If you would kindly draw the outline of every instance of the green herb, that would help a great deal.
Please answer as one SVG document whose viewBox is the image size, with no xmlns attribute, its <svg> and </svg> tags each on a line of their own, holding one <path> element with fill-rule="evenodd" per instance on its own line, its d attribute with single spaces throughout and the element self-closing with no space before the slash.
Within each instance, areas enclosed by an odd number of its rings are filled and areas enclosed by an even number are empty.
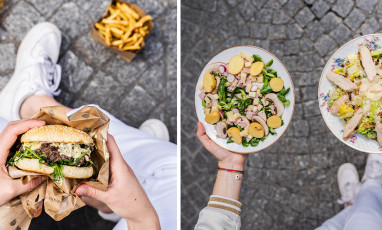
<svg viewBox="0 0 382 230">
<path fill-rule="evenodd" d="M 232 143 L 234 142 L 230 137 L 227 141 L 227 144 Z"/>
<path fill-rule="evenodd" d="M 247 147 L 251 144 L 248 142 L 247 141 L 245 137 L 244 136 L 242 139 L 242 145 L 243 147 Z"/>
<path fill-rule="evenodd" d="M 268 126 L 269 132 L 271 135 L 275 135 L 276 133 L 276 132 L 273 128 L 269 127 Z"/>
<path fill-rule="evenodd" d="M 206 101 L 204 100 L 202 100 L 202 105 L 205 109 L 206 105 Z"/>
<path fill-rule="evenodd" d="M 226 89 L 226 84 L 227 80 L 224 76 L 223 78 L 221 78 L 218 88 L 218 91 L 219 101 L 226 101 L 226 94 L 227 96 Z"/>
<path fill-rule="evenodd" d="M 77 165 L 80 159 L 86 155 L 87 153 L 88 152 L 83 152 L 80 156 L 80 157 L 74 159 L 73 164 L 73 165 Z"/>
<path fill-rule="evenodd" d="M 269 79 L 266 77 L 264 77 L 264 84 L 260 91 L 261 94 L 264 95 L 265 95 L 272 92 L 272 89 L 269 83 Z"/>
<path fill-rule="evenodd" d="M 63 177 L 63 167 L 64 169 L 63 165 L 55 163 L 55 164 L 52 165 L 53 169 L 54 169 L 52 174 L 53 176 L 53 180 L 57 182 L 60 181 L 62 181 Z"/>
<path fill-rule="evenodd" d="M 261 139 L 257 138 L 254 138 L 250 140 L 249 144 L 253 147 L 255 147 L 259 145 Z"/>
<path fill-rule="evenodd" d="M 272 65 L 273 63 L 273 59 L 272 59 L 264 65 L 266 66 L 264 67 L 268 67 Z"/>
<path fill-rule="evenodd" d="M 262 62 L 262 58 L 258 55 L 255 54 L 253 55 L 252 56 L 254 60 L 254 62 L 258 62 L 258 61 Z"/>
<path fill-rule="evenodd" d="M 286 99 L 285 96 L 290 90 L 290 88 L 286 89 L 285 90 L 285 86 L 281 91 L 277 93 L 277 96 L 280 101 L 285 105 L 289 105 L 290 104 L 290 100 Z"/>
</svg>

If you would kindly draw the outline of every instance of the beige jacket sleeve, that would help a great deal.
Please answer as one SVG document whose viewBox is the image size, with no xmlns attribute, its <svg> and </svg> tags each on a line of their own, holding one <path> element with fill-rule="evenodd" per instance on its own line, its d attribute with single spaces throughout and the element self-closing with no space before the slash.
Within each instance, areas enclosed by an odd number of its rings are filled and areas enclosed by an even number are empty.
<svg viewBox="0 0 382 230">
<path fill-rule="evenodd" d="M 240 214 L 242 205 L 239 201 L 232 199 L 216 195 L 212 195 L 209 200 L 208 205 L 200 212 L 198 221 L 195 227 L 195 230 L 214 230 L 218 229 L 231 230 L 239 230 L 241 226 Z"/>
</svg>

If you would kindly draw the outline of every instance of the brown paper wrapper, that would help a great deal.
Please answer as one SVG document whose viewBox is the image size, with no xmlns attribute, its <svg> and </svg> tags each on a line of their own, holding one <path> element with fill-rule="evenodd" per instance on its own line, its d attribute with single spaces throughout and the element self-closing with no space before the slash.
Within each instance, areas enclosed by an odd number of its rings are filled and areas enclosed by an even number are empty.
<svg viewBox="0 0 382 230">
<path fill-rule="evenodd" d="M 81 183 L 88 184 L 99 189 L 106 190 L 109 182 L 109 155 L 106 144 L 109 124 L 109 118 L 101 111 L 97 107 L 86 106 L 67 118 L 64 108 L 61 106 L 54 106 L 41 108 L 39 113 L 34 116 L 34 119 L 43 120 L 49 125 L 57 124 L 70 126 L 86 132 L 91 135 L 95 143 L 96 147 L 91 156 L 95 169 L 98 174 L 96 179 L 76 179 L 64 178 L 61 184 L 52 180 L 53 176 L 49 176 L 48 180 L 31 191 L 23 194 L 0 207 L 0 225 L 3 230 L 14 229 L 20 230 L 28 228 L 35 213 L 41 202 L 44 202 L 44 211 L 55 220 L 59 221 L 66 217 L 73 211 L 86 205 L 81 198 L 73 193 Z M 32 179 L 43 174 L 25 171 L 9 165 L 8 172 L 11 178 L 21 178 L 23 183 L 27 183 Z"/>
<path fill-rule="evenodd" d="M 92 30 L 91 29 L 90 35 L 93 39 L 107 47 L 115 53 L 117 54 L 126 60 L 126 61 L 131 62 L 136 55 L 137 55 L 140 50 L 136 51 L 137 52 L 128 51 L 124 51 L 114 47 L 109 47 L 98 33 L 93 23 Z M 139 15 L 142 17 L 146 16 L 146 13 L 140 8 L 136 5 L 132 3 L 125 2 L 131 8 Z M 149 30 L 149 31 L 148 35 L 153 28 L 154 28 L 154 24 L 150 21 L 144 23 L 144 25 L 147 25 Z M 113 5 L 117 2 L 123 2 L 125 1 L 119 0 L 111 0 L 110 4 L 108 5 Z M 104 17 L 106 16 L 108 11 L 106 10 L 101 19 L 97 20 L 99 21 Z"/>
</svg>

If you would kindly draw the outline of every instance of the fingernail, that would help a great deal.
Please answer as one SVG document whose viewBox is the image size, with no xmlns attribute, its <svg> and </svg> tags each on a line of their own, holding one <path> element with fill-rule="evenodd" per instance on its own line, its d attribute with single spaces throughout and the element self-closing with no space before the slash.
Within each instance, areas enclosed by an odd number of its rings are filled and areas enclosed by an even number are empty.
<svg viewBox="0 0 382 230">
<path fill-rule="evenodd" d="M 76 189 L 75 193 L 80 196 L 83 196 L 85 193 L 85 189 L 81 187 L 80 187 Z"/>
</svg>

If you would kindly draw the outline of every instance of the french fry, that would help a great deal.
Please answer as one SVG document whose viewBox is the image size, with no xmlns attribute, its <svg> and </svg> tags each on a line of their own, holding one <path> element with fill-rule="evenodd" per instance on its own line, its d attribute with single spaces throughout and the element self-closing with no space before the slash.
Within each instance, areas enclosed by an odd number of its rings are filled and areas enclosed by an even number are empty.
<svg viewBox="0 0 382 230">
<path fill-rule="evenodd" d="M 144 45 L 144 39 L 149 32 L 149 28 L 145 23 L 154 19 L 149 15 L 140 17 L 138 13 L 133 10 L 129 5 L 123 2 L 116 2 L 116 4 L 108 6 L 108 11 L 105 17 L 101 19 L 94 25 L 99 35 L 104 39 L 105 43 L 109 46 L 115 47 L 121 50 L 125 50 L 134 51 L 141 49 Z"/>
</svg>

